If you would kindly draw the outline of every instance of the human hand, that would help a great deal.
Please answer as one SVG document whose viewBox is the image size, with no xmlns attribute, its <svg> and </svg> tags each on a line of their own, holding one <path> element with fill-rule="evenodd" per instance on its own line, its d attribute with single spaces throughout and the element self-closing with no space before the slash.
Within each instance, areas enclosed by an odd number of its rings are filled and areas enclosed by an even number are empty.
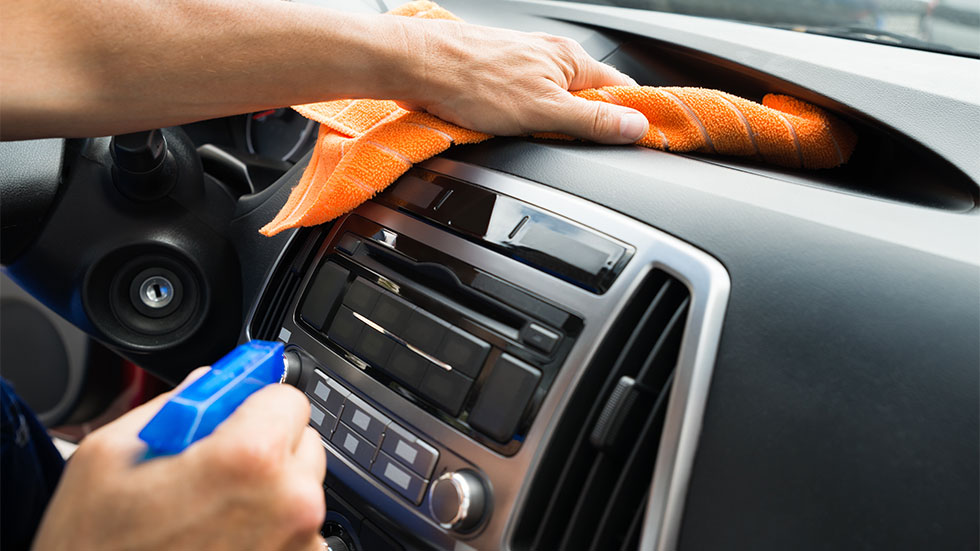
<svg viewBox="0 0 980 551">
<path fill-rule="evenodd" d="M 636 85 L 635 81 L 608 65 L 595 61 L 575 40 L 538 33 L 526 33 L 449 21 L 399 18 L 405 43 L 402 47 L 411 54 L 405 82 L 411 83 L 401 95 L 403 106 L 429 112 L 443 119 L 467 128 L 497 135 L 516 135 L 534 132 L 558 132 L 597 142 L 615 144 L 632 143 L 644 136 L 648 128 L 647 118 L 636 110 L 608 103 L 590 101 L 574 96 L 567 91 L 614 85 Z"/>
<path fill-rule="evenodd" d="M 298 390 L 286 385 L 271 385 L 253 394 L 209 436 L 197 442 L 178 455 L 162 457 L 140 462 L 147 448 L 136 434 L 176 391 L 162 395 L 87 436 L 71 458 L 41 524 L 33 546 L 36 550 L 87 549 L 201 549 L 322 550 L 319 530 L 326 512 L 322 485 L 327 457 L 316 431 L 308 427 L 309 403 Z M 207 371 L 203 367 L 190 375 L 183 385 Z"/>
</svg>

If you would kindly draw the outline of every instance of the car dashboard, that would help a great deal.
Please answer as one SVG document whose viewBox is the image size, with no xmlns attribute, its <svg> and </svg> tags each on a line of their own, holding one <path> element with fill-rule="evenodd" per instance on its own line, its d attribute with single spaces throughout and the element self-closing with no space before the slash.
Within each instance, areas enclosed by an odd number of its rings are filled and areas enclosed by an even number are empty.
<svg viewBox="0 0 980 551">
<path fill-rule="evenodd" d="M 449 548 L 455 535 L 477 536 L 466 544 L 478 549 L 503 547 L 515 506 L 528 492 L 541 451 L 561 420 L 582 416 L 603 424 L 593 431 L 611 468 L 625 468 L 633 447 L 637 455 L 622 473 L 630 483 L 650 479 L 655 459 L 667 473 L 676 461 L 689 461 L 697 435 L 682 428 L 699 424 L 729 287 L 726 271 L 715 259 L 666 234 L 567 194 L 465 163 L 438 158 L 414 169 L 373 201 L 334 223 L 329 232 L 312 232 L 295 260 L 310 266 L 282 277 L 302 278 L 281 314 L 273 309 L 250 326 L 287 343 L 304 365 L 300 383 L 311 399 L 314 425 L 332 453 L 331 476 L 361 499 L 371 499 L 387 518 L 405 522 L 411 533 Z M 629 518 L 612 517 L 597 544 L 638 542 L 642 520 L 640 501 L 656 494 L 657 510 L 677 509 L 684 482 L 669 477 L 632 499 Z M 610 366 L 603 375 L 619 374 L 609 382 L 586 375 L 584 367 L 601 362 Z M 637 444 L 655 440 L 664 425 L 673 431 L 662 450 Z M 473 488 L 456 496 L 452 476 L 466 477 Z M 599 391 L 612 383 L 622 386 L 607 402 Z M 348 533 L 356 530 L 341 516 L 333 530 Z M 618 354 L 608 349 L 611 338 L 617 340 Z M 623 328 L 624 315 L 634 319 Z"/>
<path fill-rule="evenodd" d="M 55 311 L 173 381 L 235 339 L 279 339 L 302 368 L 296 384 L 311 401 L 311 422 L 328 452 L 326 533 L 355 550 L 416 549 L 679 549 L 976 548 L 980 510 L 980 272 L 978 60 L 698 17 L 559 2 L 476 3 L 452 0 L 441 4 L 469 22 L 566 35 L 645 85 L 709 86 L 757 100 L 770 91 L 792 95 L 827 109 L 850 124 L 860 137 L 855 155 L 844 167 L 819 171 L 783 169 L 734 158 L 522 138 L 502 138 L 455 148 L 416 166 L 374 199 L 331 223 L 264 238 L 257 233 L 285 201 L 309 160 L 290 144 L 282 177 L 237 199 L 221 232 L 234 256 L 236 299 L 206 312 L 237 320 L 238 335 L 196 340 L 195 334 L 162 348 L 116 335 L 92 303 L 102 296 L 34 285 Z M 53 229 L 7 268 L 22 284 L 48 265 L 39 251 L 58 242 Z M 78 167 L 105 162 L 105 143 L 94 140 L 81 145 Z M 336 9 L 378 12 L 375 2 L 317 2 Z M 300 142 L 311 135 L 302 121 L 293 121 Z"/>
</svg>

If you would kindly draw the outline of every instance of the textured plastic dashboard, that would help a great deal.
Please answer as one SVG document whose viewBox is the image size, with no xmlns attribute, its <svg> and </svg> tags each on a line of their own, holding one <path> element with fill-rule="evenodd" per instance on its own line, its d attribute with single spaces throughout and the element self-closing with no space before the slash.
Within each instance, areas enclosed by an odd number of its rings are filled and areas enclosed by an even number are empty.
<svg viewBox="0 0 980 551">
<path fill-rule="evenodd" d="M 731 293 L 677 543 L 680 549 L 725 549 L 733 547 L 767 549 L 888 548 L 974 548 L 978 547 L 980 427 L 980 256 L 977 245 L 980 223 L 976 208 L 945 210 L 820 185 L 821 175 L 787 174 L 710 159 L 629 148 L 498 139 L 489 143 L 451 150 L 446 157 L 541 183 L 606 207 L 682 239 L 718 258 L 731 276 Z M 444 2 L 469 21 L 574 35 L 597 57 L 622 54 L 622 32 L 653 52 L 667 43 L 754 75 L 756 85 L 795 89 L 807 97 L 934 154 L 960 171 L 975 198 L 980 166 L 979 150 L 980 104 L 969 76 L 980 69 L 980 61 L 696 18 L 543 2 L 511 2 L 491 8 L 480 3 Z"/>
</svg>

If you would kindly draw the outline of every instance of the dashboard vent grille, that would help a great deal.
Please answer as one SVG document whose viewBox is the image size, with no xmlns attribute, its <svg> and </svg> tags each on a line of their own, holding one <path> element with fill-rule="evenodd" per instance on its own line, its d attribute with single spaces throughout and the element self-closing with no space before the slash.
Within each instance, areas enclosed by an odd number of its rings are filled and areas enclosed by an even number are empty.
<svg viewBox="0 0 980 551">
<path fill-rule="evenodd" d="M 637 550 L 669 393 L 691 298 L 687 286 L 662 271 L 654 270 L 645 280 L 603 342 L 595 363 L 586 371 L 574 395 L 530 491 L 528 505 L 516 533 L 515 548 L 548 551 L 563 549 Z"/>
<path fill-rule="evenodd" d="M 312 231 L 305 240 L 295 238 L 294 243 L 300 243 L 299 247 L 292 247 L 288 250 L 266 286 L 266 291 L 259 304 L 252 322 L 250 334 L 253 339 L 276 340 L 287 310 L 301 282 L 302 276 L 311 258 L 314 247 L 320 242 L 322 235 L 320 231 Z"/>
<path fill-rule="evenodd" d="M 300 282 L 300 275 L 289 270 L 275 287 L 269 298 L 268 306 L 262 310 L 263 315 L 256 319 L 255 328 L 253 338 L 264 340 L 275 340 L 283 321 L 286 309 Z"/>
</svg>

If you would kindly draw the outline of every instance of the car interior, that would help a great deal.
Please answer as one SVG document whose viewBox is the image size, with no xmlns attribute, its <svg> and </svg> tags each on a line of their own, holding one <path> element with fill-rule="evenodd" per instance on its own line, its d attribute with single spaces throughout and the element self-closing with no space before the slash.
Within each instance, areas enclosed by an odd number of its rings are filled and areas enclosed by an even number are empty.
<svg viewBox="0 0 980 551">
<path fill-rule="evenodd" d="M 773 21 L 748 24 L 735 8 L 710 15 L 715 2 L 635 1 L 617 5 L 529 0 L 490 2 L 443 0 L 440 4 L 468 22 L 568 36 L 642 85 L 711 87 L 757 101 L 768 93 L 786 94 L 819 106 L 847 123 L 859 137 L 854 154 L 844 166 L 820 170 L 781 168 L 744 158 L 522 137 L 503 137 L 451 149 L 414 167 L 371 201 L 330 223 L 264 236 L 257 231 L 276 215 L 307 166 L 317 126 L 288 107 L 117 137 L 1 142 L 3 372 L 52 428 L 95 416 L 131 385 L 135 365 L 166 387 L 249 339 L 281 341 L 297 370 L 290 382 L 306 393 L 328 457 L 324 530 L 333 550 L 976 549 L 980 546 L 980 85 L 980 12 L 938 1 L 923 27 L 939 32 L 954 19 L 975 30 L 976 52 L 937 48 L 814 21 L 814 33 Z M 314 2 L 338 10 L 378 13 L 395 6 L 391 1 L 337 0 Z M 820 15 L 826 1 L 787 3 Z"/>
</svg>

